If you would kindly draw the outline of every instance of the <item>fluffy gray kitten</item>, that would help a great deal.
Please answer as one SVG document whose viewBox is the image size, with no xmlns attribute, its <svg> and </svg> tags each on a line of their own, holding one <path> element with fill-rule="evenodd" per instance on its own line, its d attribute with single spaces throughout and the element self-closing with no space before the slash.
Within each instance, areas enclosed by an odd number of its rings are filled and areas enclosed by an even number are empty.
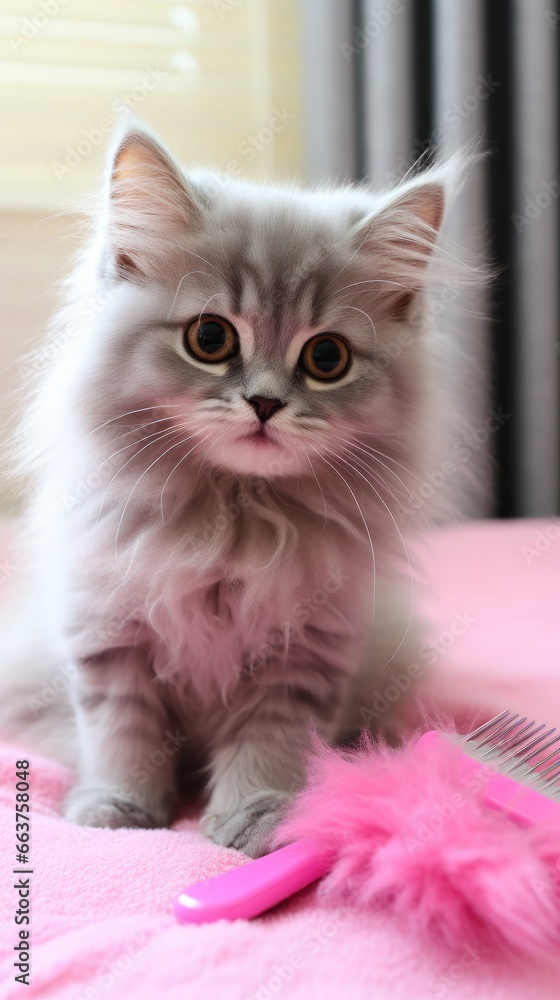
<svg viewBox="0 0 560 1000">
<path fill-rule="evenodd" d="M 251 183 L 211 171 L 184 172 L 150 133 L 130 124 L 115 143 L 94 238 L 68 287 L 67 300 L 51 334 L 52 362 L 34 390 L 19 438 L 17 462 L 31 481 L 21 559 L 27 566 L 21 592 L 4 628 L 2 728 L 76 766 L 78 780 L 65 805 L 68 819 L 85 825 L 151 827 L 169 824 L 183 777 L 200 766 L 209 774 L 204 829 L 216 841 L 255 856 L 266 850 L 275 823 L 301 781 L 311 722 L 326 739 L 341 740 L 356 732 L 376 694 L 386 687 L 399 663 L 410 664 L 412 586 L 406 534 L 415 517 L 402 518 L 414 478 L 424 466 L 430 430 L 429 295 L 443 269 L 434 266 L 436 242 L 457 164 L 438 165 L 380 195 L 361 185 L 313 190 Z M 59 696 L 42 699 L 46 677 Z"/>
</svg>

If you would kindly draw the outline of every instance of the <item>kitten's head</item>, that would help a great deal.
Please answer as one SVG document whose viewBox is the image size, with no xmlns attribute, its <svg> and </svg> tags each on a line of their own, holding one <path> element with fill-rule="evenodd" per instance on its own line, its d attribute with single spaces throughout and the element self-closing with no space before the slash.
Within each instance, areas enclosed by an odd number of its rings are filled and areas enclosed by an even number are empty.
<svg viewBox="0 0 560 1000">
<path fill-rule="evenodd" d="M 305 191 L 289 186 L 263 186 L 208 171 L 184 172 L 150 134 L 134 126 L 119 138 L 112 158 L 102 227 L 101 278 L 111 293 L 101 330 L 96 331 L 95 358 L 89 389 L 92 424 L 134 412 L 160 422 L 153 426 L 178 431 L 198 459 L 236 473 L 272 477 L 311 474 L 321 461 L 372 434 L 397 435 L 413 429 L 420 407 L 425 288 L 446 201 L 446 172 L 437 167 L 379 196 L 362 186 Z"/>
</svg>

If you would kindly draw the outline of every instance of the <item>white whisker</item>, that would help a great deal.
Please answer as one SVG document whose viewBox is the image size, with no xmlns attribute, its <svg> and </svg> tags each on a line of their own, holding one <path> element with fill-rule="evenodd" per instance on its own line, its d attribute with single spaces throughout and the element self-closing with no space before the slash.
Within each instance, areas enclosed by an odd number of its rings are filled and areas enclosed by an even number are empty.
<svg viewBox="0 0 560 1000">
<path fill-rule="evenodd" d="M 198 321 L 200 322 L 203 315 L 208 305 L 219 293 L 215 293 L 207 299 L 200 311 L 198 317 Z"/>
<path fill-rule="evenodd" d="M 424 485 L 424 483 L 420 476 L 414 473 L 393 457 L 381 452 L 377 449 L 372 449 L 365 446 L 370 451 L 371 457 L 379 461 L 378 455 L 388 460 L 401 468 L 409 475 L 422 485 Z M 440 495 L 439 501 L 446 509 L 450 517 L 455 523 L 459 523 L 457 517 L 452 509 Z"/>
<path fill-rule="evenodd" d="M 169 321 L 171 314 L 173 310 L 183 282 L 185 281 L 185 279 L 194 274 L 206 274 L 211 276 L 211 272 L 205 271 L 199 269 L 190 271 L 183 275 L 179 281 L 175 292 L 173 300 L 167 314 L 167 320 Z"/>
<path fill-rule="evenodd" d="M 314 477 L 321 494 L 323 501 L 325 515 L 323 527 L 322 532 L 323 533 L 327 524 L 328 520 L 328 513 L 325 495 L 312 463 L 310 456 L 306 454 L 306 455 L 312 474 Z"/>
<path fill-rule="evenodd" d="M 149 406 L 144 407 L 123 412 L 108 419 L 91 430 L 83 437 L 86 439 L 97 432 L 110 424 L 123 418 L 123 417 L 156 409 L 166 409 L 171 406 L 184 408 L 184 404 L 178 403 L 157 404 L 153 403 Z"/>
<path fill-rule="evenodd" d="M 378 341 L 377 331 L 374 323 L 371 317 L 363 310 L 355 306 L 349 305 L 342 305 L 341 308 L 350 309 L 358 312 L 365 316 L 371 325 L 375 340 L 376 346 Z"/>
<path fill-rule="evenodd" d="M 178 428 L 172 428 L 171 430 L 161 431 L 161 435 L 150 441 L 142 447 L 123 464 L 111 479 L 106 488 L 102 498 L 95 524 L 97 527 L 109 489 L 115 480 L 131 462 L 135 460 L 141 453 L 151 446 L 179 432 Z"/>
<path fill-rule="evenodd" d="M 393 523 L 401 541 L 407 562 L 411 588 L 411 600 L 407 624 L 403 636 L 399 645 L 390 658 L 384 663 L 384 668 L 388 666 L 399 652 L 403 645 L 409 632 L 413 616 L 414 602 L 414 576 L 410 556 L 404 538 L 395 518 L 389 507 L 383 499 L 374 485 L 347 460 L 342 457 L 344 456 L 337 455 L 338 460 L 343 462 L 347 465 L 371 487 L 376 495 L 387 511 Z"/>
<path fill-rule="evenodd" d="M 129 493 L 121 514 L 117 528 L 115 538 L 114 551 L 115 561 L 118 567 L 118 536 L 130 501 L 134 492 L 141 481 L 148 472 L 163 458 L 171 451 L 175 448 L 185 444 L 196 435 L 192 435 L 172 445 L 154 460 L 142 473 L 135 483 Z M 127 572 L 123 577 L 123 581 L 126 580 L 126 576 L 130 570 L 131 562 L 127 568 Z M 203 442 L 198 441 L 188 453 L 189 454 L 196 448 L 198 444 Z"/>
<path fill-rule="evenodd" d="M 186 456 L 181 457 L 167 477 L 162 487 L 160 495 L 160 507 L 162 523 L 165 525 L 163 500 L 165 488 L 175 472 L 191 452 L 189 451 Z M 208 434 L 200 443 L 207 440 L 212 435 Z M 222 432 L 222 438 L 226 432 Z"/>
<path fill-rule="evenodd" d="M 341 479 L 351 495 L 357 507 L 365 528 L 369 543 L 372 557 L 373 582 L 372 591 L 372 621 L 375 617 L 376 593 L 376 562 L 373 542 L 368 524 L 361 507 L 352 489 L 343 475 L 316 449 L 311 446 L 321 460 L 333 470 L 337 476 Z"/>
<path fill-rule="evenodd" d="M 360 281 L 351 283 L 336 290 L 336 295 L 340 294 L 342 291 L 361 285 L 379 285 L 379 284 L 392 286 L 403 289 L 407 289 L 408 286 L 402 283 L 394 281 L 391 279 L 384 279 L 367 279 Z"/>
<path fill-rule="evenodd" d="M 357 443 L 338 436 L 334 434 L 335 439 L 353 450 L 357 450 L 371 460 L 377 463 L 394 477 L 403 487 L 406 493 L 397 488 L 391 488 L 381 475 L 371 468 L 367 463 L 355 456 L 353 456 L 356 461 L 371 474 L 375 476 L 378 483 L 384 487 L 398 506 L 404 509 L 404 504 L 414 499 L 414 495 L 402 478 L 368 450 Z M 432 526 L 430 518 L 423 512 L 419 510 L 418 512 L 421 516 L 428 527 Z M 418 527 L 420 526 L 411 512 L 407 510 L 407 512 Z M 397 493 L 404 499 L 400 501 L 397 496 Z"/>
</svg>

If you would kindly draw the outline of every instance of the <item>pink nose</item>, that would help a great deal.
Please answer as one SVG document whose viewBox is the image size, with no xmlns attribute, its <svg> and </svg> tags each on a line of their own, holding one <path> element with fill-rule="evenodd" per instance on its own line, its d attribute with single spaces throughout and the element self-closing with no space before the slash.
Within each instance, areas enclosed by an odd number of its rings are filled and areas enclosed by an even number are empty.
<svg viewBox="0 0 560 1000">
<path fill-rule="evenodd" d="M 274 414 L 285 405 L 281 400 L 275 398 L 271 398 L 260 396 L 255 396 L 248 399 L 247 401 L 254 409 L 260 421 L 264 423 L 270 419 Z"/>
</svg>

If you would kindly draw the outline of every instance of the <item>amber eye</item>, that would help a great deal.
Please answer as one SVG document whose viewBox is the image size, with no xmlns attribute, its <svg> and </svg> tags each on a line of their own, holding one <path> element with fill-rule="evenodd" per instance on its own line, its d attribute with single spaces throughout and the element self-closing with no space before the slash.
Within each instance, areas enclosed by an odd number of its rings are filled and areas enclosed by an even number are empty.
<svg viewBox="0 0 560 1000">
<path fill-rule="evenodd" d="M 350 362 L 350 351 L 344 340 L 336 335 L 320 334 L 310 339 L 304 346 L 299 361 L 302 368 L 315 379 L 322 380 L 332 380 L 341 376 L 347 369 Z"/>
<path fill-rule="evenodd" d="M 190 323 L 185 332 L 185 344 L 192 355 L 200 360 L 211 364 L 221 362 L 230 358 L 237 352 L 238 346 L 237 334 L 231 325 L 221 317 L 209 315 L 203 315 Z"/>
</svg>

